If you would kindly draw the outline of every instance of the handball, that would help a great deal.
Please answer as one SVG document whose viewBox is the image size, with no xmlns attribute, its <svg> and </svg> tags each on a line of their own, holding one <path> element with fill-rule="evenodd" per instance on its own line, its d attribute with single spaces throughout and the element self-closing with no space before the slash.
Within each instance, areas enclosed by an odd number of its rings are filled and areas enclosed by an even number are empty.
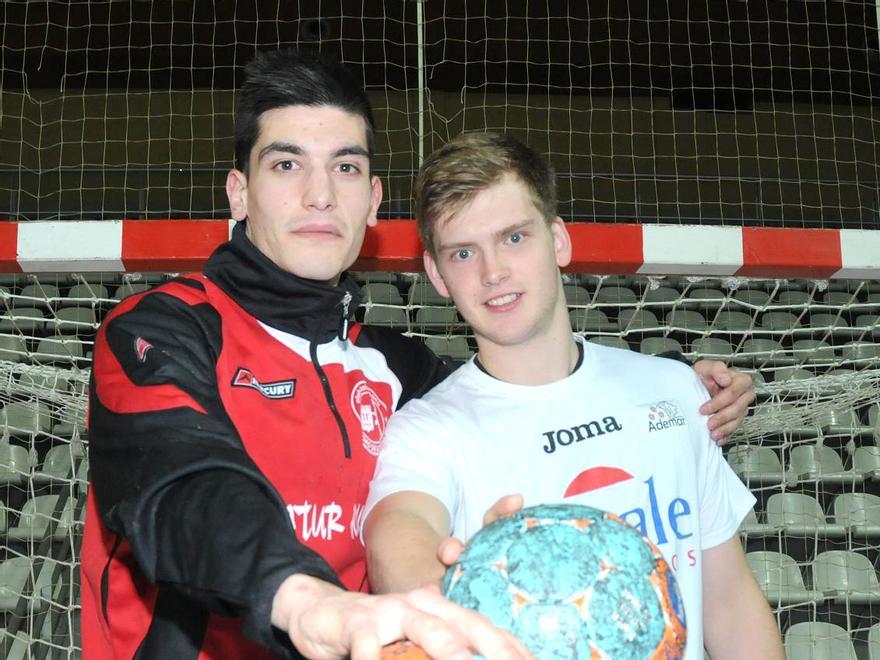
<svg viewBox="0 0 880 660">
<path fill-rule="evenodd" d="M 447 570 L 442 585 L 445 596 L 463 606 L 481 612 L 496 625 L 516 635 L 537 658 L 570 659 L 611 658 L 665 659 L 683 658 L 686 639 L 686 620 L 680 592 L 674 574 L 657 547 L 619 517 L 591 507 L 567 504 L 532 506 L 486 526 L 471 539 L 457 563 Z"/>
</svg>

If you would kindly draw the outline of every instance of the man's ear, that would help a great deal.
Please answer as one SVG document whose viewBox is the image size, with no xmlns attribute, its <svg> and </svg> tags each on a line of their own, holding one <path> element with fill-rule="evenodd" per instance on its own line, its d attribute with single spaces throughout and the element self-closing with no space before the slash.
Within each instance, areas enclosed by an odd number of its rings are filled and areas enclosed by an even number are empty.
<svg viewBox="0 0 880 660">
<path fill-rule="evenodd" d="M 378 210 L 383 198 L 383 189 L 381 179 L 377 176 L 373 176 L 371 179 L 372 196 L 370 214 L 367 221 L 367 226 L 376 226 L 378 222 L 377 216 Z"/>
<path fill-rule="evenodd" d="M 232 218 L 237 221 L 241 221 L 247 219 L 247 177 L 241 170 L 233 169 L 228 172 L 225 187 Z"/>
<path fill-rule="evenodd" d="M 572 244 L 570 235 L 564 222 L 560 217 L 556 217 L 551 224 L 551 232 L 554 238 L 554 248 L 556 255 L 556 263 L 561 269 L 570 263 L 572 256 Z"/>
<path fill-rule="evenodd" d="M 426 249 L 423 254 L 423 260 L 426 272 L 431 282 L 440 295 L 446 298 L 451 298 L 451 296 L 440 273 L 434 258 Z"/>
</svg>

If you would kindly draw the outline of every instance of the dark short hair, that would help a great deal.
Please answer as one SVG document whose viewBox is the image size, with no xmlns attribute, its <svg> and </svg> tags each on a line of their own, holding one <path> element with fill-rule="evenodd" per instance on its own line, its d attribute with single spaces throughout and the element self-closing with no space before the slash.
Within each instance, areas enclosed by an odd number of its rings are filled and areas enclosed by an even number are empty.
<svg viewBox="0 0 880 660">
<path fill-rule="evenodd" d="M 542 213 L 549 226 L 557 215 L 557 202 L 555 172 L 546 158 L 523 143 L 507 135 L 491 132 L 463 133 L 435 151 L 425 160 L 416 179 L 414 192 L 418 230 L 424 246 L 430 253 L 435 254 L 434 229 L 438 222 L 445 222 L 471 202 L 478 194 L 498 182 L 507 174 L 514 176 L 525 185 L 536 207 Z"/>
<path fill-rule="evenodd" d="M 368 154 L 373 157 L 375 142 L 375 126 L 372 111 L 362 84 L 348 68 L 324 54 L 314 51 L 289 49 L 260 52 L 245 68 L 245 79 L 238 96 L 234 127 L 235 167 L 247 175 L 250 153 L 259 136 L 259 120 L 263 113 L 278 108 L 300 105 L 307 106 L 331 106 L 362 117 L 365 123 Z"/>
</svg>

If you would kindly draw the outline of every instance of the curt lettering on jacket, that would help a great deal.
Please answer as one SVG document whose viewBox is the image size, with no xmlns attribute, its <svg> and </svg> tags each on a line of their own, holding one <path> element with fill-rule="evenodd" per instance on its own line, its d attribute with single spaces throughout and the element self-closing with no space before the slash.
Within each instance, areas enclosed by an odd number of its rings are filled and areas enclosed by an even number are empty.
<svg viewBox="0 0 880 660">
<path fill-rule="evenodd" d="M 249 369 L 240 366 L 233 377 L 232 384 L 233 387 L 244 387 L 256 390 L 265 397 L 271 399 L 279 399 L 290 398 L 294 397 L 296 381 L 295 379 L 265 383 L 261 383 Z"/>
</svg>

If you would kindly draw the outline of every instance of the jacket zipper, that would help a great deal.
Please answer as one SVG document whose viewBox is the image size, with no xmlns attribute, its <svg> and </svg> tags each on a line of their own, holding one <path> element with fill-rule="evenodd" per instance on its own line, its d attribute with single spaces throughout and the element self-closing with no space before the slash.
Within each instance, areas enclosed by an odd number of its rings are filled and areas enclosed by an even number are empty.
<svg viewBox="0 0 880 660">
<path fill-rule="evenodd" d="M 328 378 L 318 360 L 316 341 L 311 341 L 309 347 L 311 359 L 317 374 L 321 382 L 327 403 L 337 422 L 342 438 L 345 458 L 351 458 L 351 450 L 349 437 L 343 419 L 336 406 Z M 348 339 L 349 317 L 349 306 L 352 299 L 351 293 L 346 291 L 342 300 L 342 316 L 339 333 L 339 339 L 344 341 Z"/>
</svg>

